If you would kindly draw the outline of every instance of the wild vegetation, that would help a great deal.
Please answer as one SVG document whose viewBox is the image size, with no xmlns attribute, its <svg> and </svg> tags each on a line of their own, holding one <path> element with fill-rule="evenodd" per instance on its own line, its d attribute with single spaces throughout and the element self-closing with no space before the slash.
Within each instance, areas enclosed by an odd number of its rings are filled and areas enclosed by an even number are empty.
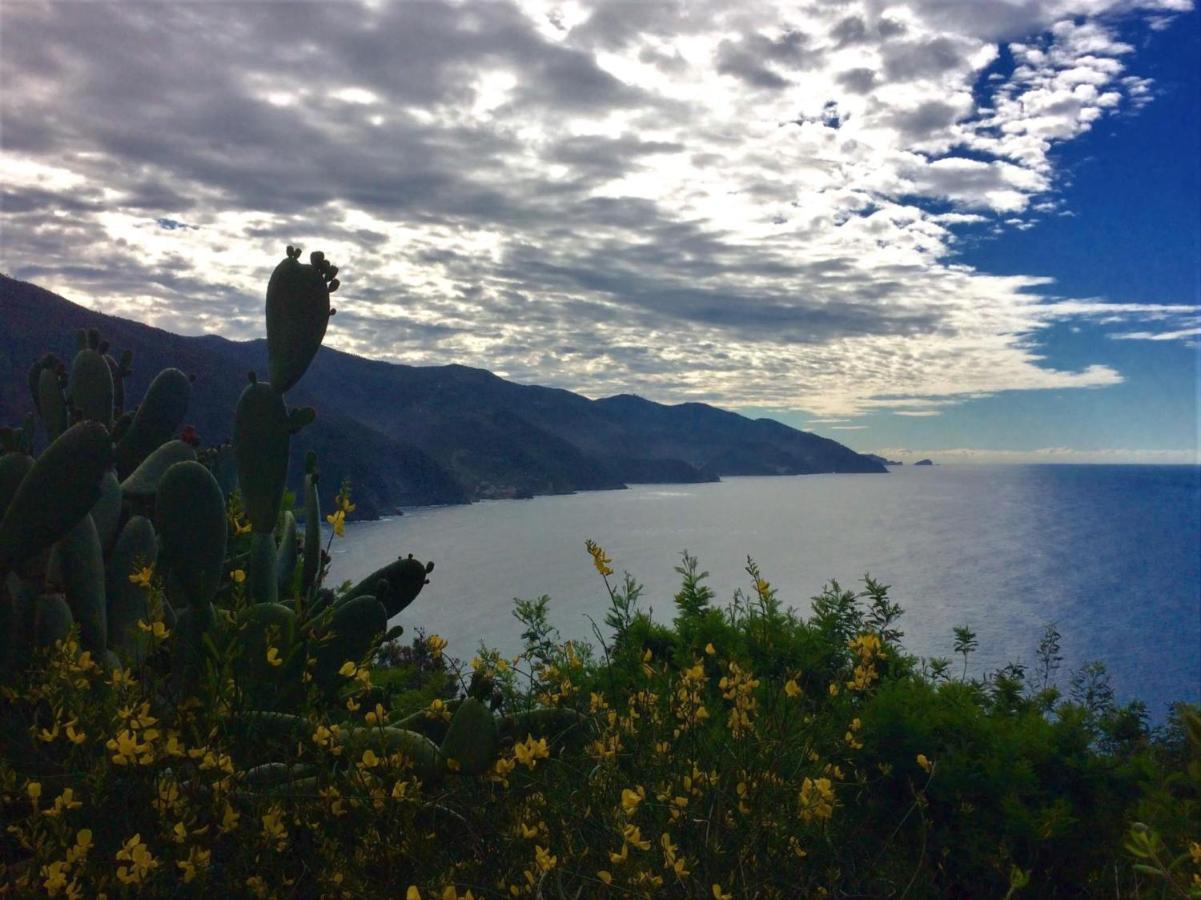
<svg viewBox="0 0 1201 900">
<path fill-rule="evenodd" d="M 0 893 L 13 896 L 510 897 L 1082 896 L 1201 896 L 1201 716 L 1185 705 L 1153 731 L 1140 705 L 1117 706 L 1100 665 L 1076 672 L 1060 695 L 1058 634 L 1049 627 L 1033 667 L 973 674 L 974 633 L 955 629 L 957 660 L 919 660 L 903 650 L 899 608 L 871 577 L 858 592 L 830 584 L 805 617 L 789 609 L 750 559 L 748 589 L 720 608 L 696 559 L 683 555 L 672 624 L 652 621 L 630 574 L 618 579 L 603 547 L 586 544 L 608 599 L 592 643 L 563 640 L 549 624 L 549 598 L 516 602 L 524 649 L 510 659 L 483 645 L 469 664 L 450 659 L 436 634 L 402 640 L 387 624 L 415 601 L 434 566 L 403 555 L 357 585 L 327 586 L 328 540 L 342 540 L 354 500 L 343 484 L 323 516 L 318 460 L 308 459 L 302 497 L 284 491 L 290 439 L 315 413 L 287 408 L 283 394 L 301 379 L 325 333 L 337 268 L 291 247 L 267 287 L 268 383 L 251 376 L 234 413 L 233 444 L 203 449 L 185 423 L 192 382 L 178 369 L 161 372 L 136 408 L 126 412 L 122 384 L 131 360 L 114 358 L 97 334 L 83 334 L 71 366 L 46 356 L 29 371 L 36 417 L 5 433 L 0 466 L 0 819 Z"/>
</svg>

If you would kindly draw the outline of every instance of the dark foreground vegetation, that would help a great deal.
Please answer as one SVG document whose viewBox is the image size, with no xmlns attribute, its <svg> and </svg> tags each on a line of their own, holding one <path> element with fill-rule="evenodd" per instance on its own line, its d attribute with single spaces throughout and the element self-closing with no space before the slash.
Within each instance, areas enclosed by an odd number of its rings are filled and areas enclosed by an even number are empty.
<svg viewBox="0 0 1201 900">
<path fill-rule="evenodd" d="M 434 566 L 403 555 L 357 585 L 326 586 L 328 540 L 340 540 L 354 503 L 347 485 L 325 485 L 311 456 L 297 497 L 285 492 L 292 435 L 312 423 L 314 411 L 284 404 L 322 343 L 338 270 L 317 253 L 304 265 L 292 247 L 267 288 L 268 382 L 251 377 L 236 404 L 232 445 L 203 448 L 186 422 L 192 382 L 175 368 L 156 376 L 136 409 L 126 412 L 123 383 L 131 361 L 112 356 L 98 334 L 83 333 L 70 366 L 47 355 L 28 374 L 36 416 L 0 440 L 0 894 L 15 896 L 412 897 L 1201 896 L 1201 716 L 1182 704 L 1154 731 L 1138 703 L 1118 707 L 1099 664 L 1060 679 L 1057 632 L 1049 628 L 1032 667 L 973 674 L 974 634 L 955 629 L 957 660 L 917 659 L 903 651 L 899 609 L 870 577 L 858 593 L 831 584 L 805 617 L 785 608 L 765 576 L 748 560 L 748 589 L 719 608 L 695 559 L 684 554 L 672 625 L 654 623 L 642 609 L 636 581 L 617 578 L 602 547 L 586 545 L 608 597 L 592 643 L 563 641 L 548 622 L 548 598 L 516 602 L 525 648 L 508 660 L 484 645 L 468 664 L 450 659 L 438 635 L 404 639 L 387 623 L 416 600 Z"/>
</svg>

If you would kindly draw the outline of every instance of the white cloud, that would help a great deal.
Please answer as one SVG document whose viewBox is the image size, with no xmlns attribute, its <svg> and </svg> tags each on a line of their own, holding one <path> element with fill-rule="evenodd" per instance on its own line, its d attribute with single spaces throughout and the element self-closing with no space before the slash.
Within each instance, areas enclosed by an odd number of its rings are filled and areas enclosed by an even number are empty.
<svg viewBox="0 0 1201 900">
<path fill-rule="evenodd" d="M 964 399 L 1007 390 L 1098 387 L 1121 382 L 1121 373 L 1100 364 L 1060 372 L 1039 355 L 1034 337 L 1058 321 L 1122 323 L 1120 338 L 1171 341 L 1195 338 L 1195 308 L 1100 300 L 1063 301 L 1038 274 L 995 276 L 956 263 L 957 227 L 1023 228 L 1058 208 L 1053 147 L 1155 97 L 1116 26 L 1123 17 L 1161 18 L 1192 8 L 1179 0 L 919 0 L 897 5 L 871 0 L 799 7 L 789 3 L 500 2 L 462 5 L 432 1 L 421 4 L 303 4 L 284 18 L 273 5 L 5 4 L 0 10 L 7 46 L 0 65 L 4 234 L 0 266 L 86 303 L 181 330 L 256 336 L 265 275 L 287 241 L 320 247 L 340 265 L 343 288 L 328 342 L 350 351 L 411 363 L 461 362 L 598 395 L 634 390 L 657 399 L 796 409 L 837 417 L 878 409 L 925 416 Z M 984 79 L 1006 41 L 1016 65 Z M 185 221 L 197 229 L 166 228 L 158 220 Z"/>
</svg>

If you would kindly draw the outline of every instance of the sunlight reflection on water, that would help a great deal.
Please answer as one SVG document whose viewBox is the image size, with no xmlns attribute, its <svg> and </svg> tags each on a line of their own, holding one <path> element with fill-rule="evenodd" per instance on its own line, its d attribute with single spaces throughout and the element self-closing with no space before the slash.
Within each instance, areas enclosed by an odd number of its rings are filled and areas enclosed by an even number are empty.
<svg viewBox="0 0 1201 900">
<path fill-rule="evenodd" d="M 565 637 L 591 638 L 590 617 L 601 622 L 608 599 L 583 547 L 586 537 L 599 541 L 615 562 L 646 585 L 643 604 L 660 620 L 671 619 L 680 551 L 687 548 L 712 575 L 709 583 L 723 601 L 749 582 L 742 570 L 750 553 L 787 604 L 808 611 L 808 600 L 832 577 L 849 586 L 868 572 L 887 583 L 904 609 L 905 646 L 919 655 L 951 655 L 951 627 L 967 623 L 979 633 L 980 649 L 971 662 L 974 673 L 1013 661 L 1031 663 L 1044 622 L 1057 621 L 1064 637 L 1064 688 L 1068 669 L 1095 658 L 1107 663 L 1120 698 L 1142 697 L 1158 717 L 1168 701 L 1201 698 L 1201 469 L 1182 467 L 1088 466 L 965 466 L 893 469 L 889 476 L 843 475 L 726 479 L 722 484 L 643 486 L 626 490 L 414 510 L 396 519 L 348 526 L 348 540 L 334 542 L 334 579 L 357 579 L 401 552 L 437 562 L 431 583 L 398 622 L 446 636 L 453 654 L 470 658 L 480 639 L 511 654 L 518 648 L 520 627 L 511 614 L 513 598 L 551 594 L 551 619 Z"/>
</svg>

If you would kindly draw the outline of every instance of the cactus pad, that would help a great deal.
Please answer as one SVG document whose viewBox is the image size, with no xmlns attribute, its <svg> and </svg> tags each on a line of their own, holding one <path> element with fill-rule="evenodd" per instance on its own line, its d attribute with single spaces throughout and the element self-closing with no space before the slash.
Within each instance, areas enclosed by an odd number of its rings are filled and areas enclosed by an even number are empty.
<svg viewBox="0 0 1201 900">
<path fill-rule="evenodd" d="M 101 494 L 101 481 L 111 465 L 113 450 L 107 430 L 99 423 L 86 421 L 78 423 L 65 431 L 39 456 L 19 485 L 0 523 L 0 566 L 20 563 L 42 551 L 76 525 L 96 503 Z"/>
<path fill-rule="evenodd" d="M 266 320 L 270 380 L 275 389 L 281 393 L 286 392 L 300 380 L 320 347 L 331 315 L 330 294 L 337 289 L 336 269 L 317 253 L 312 254 L 310 265 L 299 262 L 299 250 L 289 246 L 286 258 L 279 263 L 270 277 L 266 297 Z"/>
<path fill-rule="evenodd" d="M 441 747 L 444 756 L 458 763 L 460 773 L 477 777 L 487 771 L 496 758 L 499 742 L 497 723 L 491 711 L 476 699 L 466 698 L 454 715 Z"/>
<path fill-rule="evenodd" d="M 207 606 L 220 585 L 223 576 L 227 538 L 227 528 L 224 498 L 212 474 L 200 462 L 184 461 L 172 465 L 160 479 L 156 500 L 157 528 L 161 543 L 161 558 L 190 607 Z"/>
<path fill-rule="evenodd" d="M 117 445 L 116 454 L 118 473 L 122 479 L 127 478 L 146 457 L 175 434 L 183 422 L 191 396 L 191 380 L 179 369 L 169 368 L 160 372 L 151 383 L 131 422 Z"/>
<path fill-rule="evenodd" d="M 274 530 L 279 513 L 287 477 L 289 438 L 288 414 L 282 398 L 270 385 L 255 380 L 243 390 L 237 405 L 234 427 L 234 446 L 239 484 L 245 509 L 254 531 L 268 534 Z"/>
<path fill-rule="evenodd" d="M 435 568 L 433 563 L 421 563 L 410 554 L 374 572 L 353 588 L 347 596 L 352 597 L 373 595 L 383 603 L 389 617 L 395 616 L 411 604 L 428 581 L 427 575 Z"/>
</svg>

